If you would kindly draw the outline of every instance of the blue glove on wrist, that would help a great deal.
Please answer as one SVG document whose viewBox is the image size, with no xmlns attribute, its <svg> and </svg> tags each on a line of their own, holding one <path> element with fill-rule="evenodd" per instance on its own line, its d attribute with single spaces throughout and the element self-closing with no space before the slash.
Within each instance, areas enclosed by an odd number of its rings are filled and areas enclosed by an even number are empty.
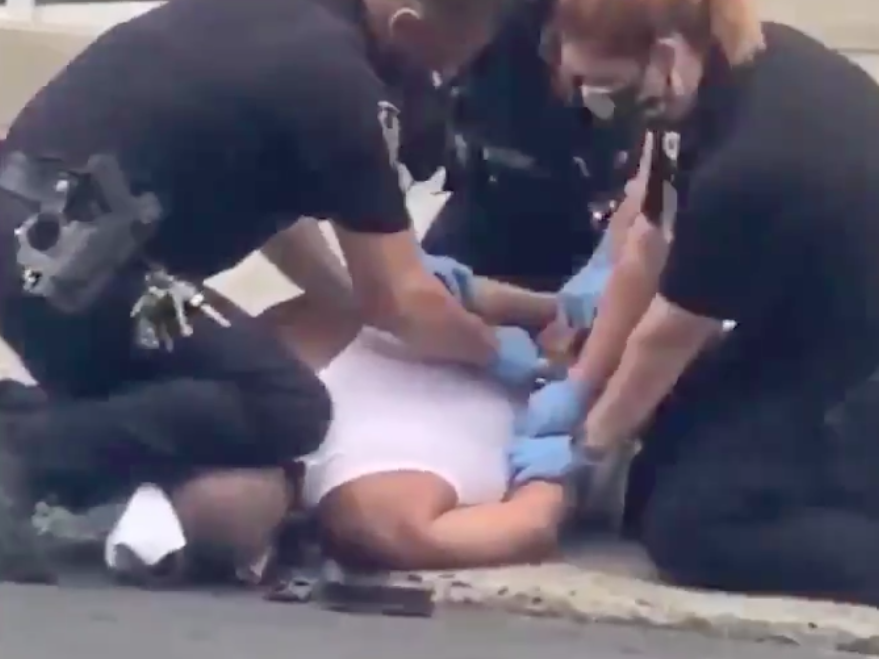
<svg viewBox="0 0 879 659">
<path fill-rule="evenodd" d="M 495 329 L 495 333 L 498 343 L 498 351 L 493 362 L 489 365 L 488 370 L 496 379 L 507 386 L 516 387 L 532 386 L 547 368 L 547 361 L 541 357 L 538 346 L 526 331 L 517 327 L 502 326 Z"/>
<path fill-rule="evenodd" d="M 590 398 L 589 388 L 583 383 L 570 378 L 551 382 L 531 395 L 525 409 L 518 414 L 515 423 L 515 432 L 520 435 L 535 437 L 562 434 L 570 434 L 582 419 L 589 404 Z"/>
<path fill-rule="evenodd" d="M 508 448 L 508 464 L 511 474 L 511 486 L 518 487 L 532 481 L 543 481 L 567 484 L 576 478 L 579 483 L 591 479 L 596 467 L 600 464 L 600 459 L 592 455 L 578 443 L 573 442 L 571 435 L 565 434 L 537 438 L 529 437 L 517 437 Z"/>
<path fill-rule="evenodd" d="M 450 257 L 442 256 L 435 256 L 423 253 L 422 260 L 426 268 L 439 279 L 454 297 L 467 309 L 471 309 L 473 300 L 473 285 L 474 277 L 472 269 Z"/>
<path fill-rule="evenodd" d="M 599 302 L 608 282 L 613 268 L 612 255 L 612 242 L 610 234 L 607 230 L 586 266 L 582 269 L 562 287 L 558 294 L 560 315 L 564 323 L 571 329 L 589 329 L 593 324 Z"/>
</svg>

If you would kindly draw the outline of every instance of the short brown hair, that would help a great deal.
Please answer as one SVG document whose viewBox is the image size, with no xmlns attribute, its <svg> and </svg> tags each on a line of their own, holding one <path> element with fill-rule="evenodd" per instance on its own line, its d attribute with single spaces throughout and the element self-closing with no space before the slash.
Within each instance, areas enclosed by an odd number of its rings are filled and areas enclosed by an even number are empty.
<svg viewBox="0 0 879 659">
<path fill-rule="evenodd" d="M 589 41 L 603 54 L 627 57 L 641 57 L 647 55 L 657 40 L 673 33 L 679 33 L 696 48 L 703 50 L 715 44 L 721 49 L 729 63 L 734 66 L 748 61 L 764 47 L 762 25 L 755 8 L 750 0 L 559 0 L 556 19 L 560 32 L 573 40 Z"/>
</svg>

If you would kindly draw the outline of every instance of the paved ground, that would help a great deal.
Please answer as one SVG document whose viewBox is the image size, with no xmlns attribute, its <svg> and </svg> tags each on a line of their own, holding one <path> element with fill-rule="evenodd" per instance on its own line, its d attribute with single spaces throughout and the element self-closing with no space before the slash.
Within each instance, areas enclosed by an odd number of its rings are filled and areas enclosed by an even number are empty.
<svg viewBox="0 0 879 659">
<path fill-rule="evenodd" d="M 317 659 L 412 659 L 530 659 L 538 656 L 542 659 L 622 659 L 632 657 L 659 659 L 813 659 L 844 656 L 777 646 L 711 640 L 693 635 L 595 625 L 583 627 L 544 620 L 524 619 L 482 612 L 450 612 L 431 620 L 400 620 L 346 616 L 293 605 L 268 604 L 248 594 L 159 593 L 94 587 L 55 589 L 0 586 L 0 655 L 5 659 L 90 659 L 115 656 L 125 659 L 247 659 L 282 659 L 310 657 Z"/>
</svg>

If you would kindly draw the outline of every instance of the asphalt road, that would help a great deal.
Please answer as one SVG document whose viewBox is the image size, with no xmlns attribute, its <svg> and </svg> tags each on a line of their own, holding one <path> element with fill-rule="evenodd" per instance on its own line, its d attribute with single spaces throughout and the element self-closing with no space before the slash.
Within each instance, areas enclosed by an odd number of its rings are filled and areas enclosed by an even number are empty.
<svg viewBox="0 0 879 659">
<path fill-rule="evenodd" d="M 0 586 L 0 658 L 5 659 L 275 659 L 517 659 L 628 659 L 636 656 L 657 659 L 812 659 L 846 656 L 782 646 L 728 642 L 692 635 L 599 625 L 579 626 L 547 620 L 534 620 L 478 611 L 445 612 L 428 621 L 361 617 L 323 612 L 307 605 L 269 604 L 248 593 L 148 592 L 86 583 L 63 588 Z"/>
</svg>

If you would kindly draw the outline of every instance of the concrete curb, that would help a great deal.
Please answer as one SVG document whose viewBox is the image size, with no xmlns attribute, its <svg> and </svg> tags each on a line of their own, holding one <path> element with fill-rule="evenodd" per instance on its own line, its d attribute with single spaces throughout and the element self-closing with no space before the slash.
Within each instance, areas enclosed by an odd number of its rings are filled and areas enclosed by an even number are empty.
<svg viewBox="0 0 879 659">
<path fill-rule="evenodd" d="M 769 642 L 868 655 L 879 655 L 879 611 L 870 608 L 781 598 L 762 598 L 683 590 L 634 578 L 609 574 L 565 564 L 546 565 L 451 573 L 431 573 L 398 577 L 401 583 L 419 580 L 436 588 L 436 600 L 443 605 L 458 607 L 477 606 L 532 616 L 559 618 L 585 624 L 598 622 L 693 632 L 715 637 Z"/>
<path fill-rule="evenodd" d="M 443 608 L 483 608 L 526 616 L 560 619 L 580 624 L 600 623 L 689 632 L 709 637 L 781 644 L 819 650 L 879 656 L 879 609 L 778 597 L 754 597 L 681 589 L 656 583 L 652 566 L 637 545 L 598 538 L 566 553 L 571 560 L 492 569 L 392 574 L 389 578 L 365 576 L 355 580 L 388 582 L 403 586 L 424 585 L 434 589 L 434 600 Z M 34 521 L 38 529 L 70 547 L 89 547 L 88 556 L 92 556 L 118 515 L 118 506 L 104 506 L 83 517 L 73 516 L 62 509 L 40 508 Z"/>
</svg>

